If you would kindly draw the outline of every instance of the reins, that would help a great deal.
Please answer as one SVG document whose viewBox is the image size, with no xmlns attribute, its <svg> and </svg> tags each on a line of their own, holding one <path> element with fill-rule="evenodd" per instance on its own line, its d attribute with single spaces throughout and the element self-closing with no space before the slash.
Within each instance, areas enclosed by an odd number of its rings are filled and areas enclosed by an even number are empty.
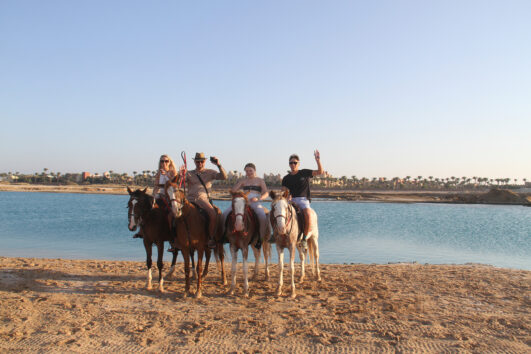
<svg viewBox="0 0 531 354">
<path fill-rule="evenodd" d="M 244 227 L 244 231 L 241 232 L 244 237 L 248 235 L 248 231 L 247 231 L 245 226 L 247 221 L 250 219 L 245 217 L 249 214 L 249 211 L 250 207 L 246 204 L 245 204 L 243 213 L 234 213 L 234 199 L 232 202 L 232 211 L 231 215 L 232 229 L 232 233 L 234 234 L 238 233 L 235 228 L 235 221 L 238 216 L 242 216 L 242 219 Z"/>
<path fill-rule="evenodd" d="M 288 203 L 287 209 L 288 209 L 289 214 L 287 217 L 281 214 L 276 216 L 274 215 L 275 207 L 273 206 L 271 211 L 273 216 L 274 216 L 275 227 L 276 227 L 277 223 L 277 218 L 282 217 L 286 220 L 286 229 L 290 223 L 291 221 L 291 226 L 289 232 L 279 236 L 287 235 L 291 234 L 294 225 L 293 218 L 293 207 Z"/>
</svg>

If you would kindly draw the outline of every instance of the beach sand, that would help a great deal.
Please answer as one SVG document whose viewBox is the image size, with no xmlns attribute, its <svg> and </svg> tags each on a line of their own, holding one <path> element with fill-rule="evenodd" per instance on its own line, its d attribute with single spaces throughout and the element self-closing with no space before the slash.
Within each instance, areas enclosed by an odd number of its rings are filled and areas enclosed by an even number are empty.
<svg viewBox="0 0 531 354">
<path fill-rule="evenodd" d="M 409 264 L 374 265 L 322 265 L 322 282 L 318 283 L 309 276 L 303 284 L 297 284 L 297 299 L 289 298 L 289 273 L 285 273 L 284 294 L 280 297 L 274 296 L 278 273 L 276 265 L 272 265 L 272 279 L 266 282 L 262 271 L 257 281 L 250 281 L 250 295 L 248 299 L 242 297 L 241 264 L 238 269 L 238 287 L 235 296 L 226 295 L 229 286 L 219 285 L 219 273 L 214 263 L 211 268 L 203 287 L 203 298 L 183 297 L 184 288 L 182 264 L 178 264 L 175 280 L 165 282 L 166 294 L 158 293 L 156 280 L 152 291 L 146 290 L 146 271 L 144 262 L 14 258 L 0 257 L 0 352 L 96 352 L 166 352 L 170 351 L 203 352 L 435 352 L 522 353 L 531 351 L 531 272 L 480 265 L 431 265 Z M 301 266 L 296 265 L 297 275 Z"/>
</svg>

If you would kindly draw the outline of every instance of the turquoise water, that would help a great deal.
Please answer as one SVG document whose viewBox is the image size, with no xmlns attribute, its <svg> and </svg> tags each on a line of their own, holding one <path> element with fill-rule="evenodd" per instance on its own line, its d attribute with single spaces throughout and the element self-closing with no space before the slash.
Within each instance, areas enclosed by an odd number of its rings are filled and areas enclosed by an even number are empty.
<svg viewBox="0 0 531 354">
<path fill-rule="evenodd" d="M 312 205 L 319 216 L 321 263 L 368 263 L 413 262 L 439 264 L 485 263 L 497 266 L 531 270 L 531 208 L 518 206 L 431 204 L 403 204 L 315 201 Z M 131 239 L 132 233 L 127 230 L 127 196 L 9 192 L 0 192 L 0 256 L 84 259 L 145 260 L 145 253 L 140 239 Z M 224 209 L 229 203 L 217 201 L 217 205 Z M 274 262 L 278 258 L 274 250 Z"/>
</svg>

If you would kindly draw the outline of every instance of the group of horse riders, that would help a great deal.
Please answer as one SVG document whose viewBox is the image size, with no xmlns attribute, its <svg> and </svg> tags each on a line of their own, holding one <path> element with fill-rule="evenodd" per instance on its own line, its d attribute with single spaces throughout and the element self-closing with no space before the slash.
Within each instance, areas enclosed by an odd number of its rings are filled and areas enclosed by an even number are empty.
<svg viewBox="0 0 531 354">
<path fill-rule="evenodd" d="M 218 171 L 205 168 L 206 159 L 205 154 L 197 152 L 194 157 L 195 169 L 186 172 L 184 177 L 187 189 L 186 198 L 197 205 L 207 213 L 209 221 L 208 226 L 208 248 L 216 248 L 215 237 L 218 213 L 212 202 L 209 192 L 213 180 L 225 180 L 228 176 L 216 157 L 210 157 L 210 162 L 217 167 Z M 289 160 L 290 172 L 282 180 L 282 191 L 288 191 L 291 198 L 291 202 L 299 208 L 304 216 L 304 229 L 302 235 L 301 246 L 306 249 L 306 238 L 310 231 L 310 184 L 309 179 L 323 173 L 319 151 L 315 150 L 314 155 L 318 170 L 299 169 L 300 161 L 299 156 L 295 154 L 290 155 Z M 264 180 L 256 175 L 256 166 L 252 163 L 247 163 L 244 168 L 246 176 L 232 187 L 232 193 L 241 190 L 247 193 L 248 200 L 259 221 L 260 239 L 264 239 L 268 228 L 268 219 L 261 202 L 269 196 L 268 190 Z M 159 160 L 158 170 L 154 180 L 153 196 L 157 205 L 161 207 L 167 207 L 168 201 L 164 188 L 166 183 L 178 175 L 177 169 L 172 159 L 167 155 L 162 155 Z M 223 213 L 223 225 L 232 208 L 228 207 Z M 142 237 L 142 226 L 139 231 L 134 237 Z"/>
</svg>

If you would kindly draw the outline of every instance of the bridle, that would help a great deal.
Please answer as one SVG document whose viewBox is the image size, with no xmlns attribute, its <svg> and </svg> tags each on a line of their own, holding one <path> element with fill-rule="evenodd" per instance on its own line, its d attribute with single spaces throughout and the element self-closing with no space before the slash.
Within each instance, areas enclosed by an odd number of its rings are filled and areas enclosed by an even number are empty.
<svg viewBox="0 0 531 354">
<path fill-rule="evenodd" d="M 243 213 L 235 213 L 234 210 L 234 198 L 232 201 L 232 207 L 231 220 L 233 228 L 232 233 L 232 234 L 236 234 L 239 233 L 235 228 L 235 221 L 238 216 L 241 216 L 244 227 L 244 229 L 241 233 L 244 237 L 248 235 L 248 232 L 245 227 L 246 223 L 246 221 L 249 219 L 245 217 L 249 214 L 248 209 L 250 208 L 247 204 L 246 200 L 244 199 L 245 203 L 244 205 L 244 209 Z"/>
<path fill-rule="evenodd" d="M 169 199 L 170 203 L 170 206 L 174 201 L 177 205 L 178 209 L 182 211 L 184 204 L 183 199 L 181 198 L 179 199 L 175 198 L 175 192 L 172 193 L 168 193 L 166 189 L 166 194 Z M 171 186 L 173 192 L 173 185 L 172 187 Z"/>
<path fill-rule="evenodd" d="M 131 223 L 131 217 L 135 223 L 135 228 L 136 226 L 136 225 L 140 224 L 141 218 L 138 214 L 135 207 L 138 202 L 139 205 L 140 201 L 135 197 L 132 197 L 129 201 L 127 206 L 128 208 L 128 220 L 130 225 Z M 136 202 L 135 204 L 132 204 L 132 200 Z"/>
<path fill-rule="evenodd" d="M 284 218 L 286 221 L 285 220 L 286 230 L 291 222 L 291 226 L 289 232 L 284 233 L 286 234 L 278 235 L 281 236 L 291 234 L 291 232 L 293 228 L 293 211 L 291 206 L 288 202 L 287 205 L 288 216 L 286 216 L 282 214 L 274 216 L 276 203 L 272 204 L 272 208 L 271 212 L 274 217 L 274 227 L 276 228 L 277 223 L 277 219 L 280 217 Z"/>
</svg>

